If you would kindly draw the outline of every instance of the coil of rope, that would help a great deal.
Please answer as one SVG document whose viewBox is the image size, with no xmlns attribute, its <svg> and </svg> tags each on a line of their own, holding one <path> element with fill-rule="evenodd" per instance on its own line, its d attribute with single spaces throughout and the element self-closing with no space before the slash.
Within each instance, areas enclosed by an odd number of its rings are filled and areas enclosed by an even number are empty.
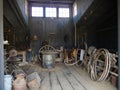
<svg viewBox="0 0 120 90">
<path fill-rule="evenodd" d="M 71 58 L 66 57 L 64 61 L 64 64 L 70 66 L 76 65 L 79 66 L 83 65 L 85 62 L 85 56 L 87 52 L 87 44 L 88 43 L 84 42 L 84 49 L 74 49 L 72 54 Z M 66 54 L 66 52 L 64 53 Z M 66 56 L 67 55 L 65 55 L 65 56 Z M 81 59 L 81 57 L 82 57 L 82 58 Z"/>
<path fill-rule="evenodd" d="M 94 53 L 93 58 L 93 62 L 91 64 L 91 69 L 90 76 L 92 80 L 97 81 L 102 81 L 107 79 L 105 78 L 107 78 L 110 71 L 111 64 L 110 55 L 109 51 L 106 49 L 102 48 L 100 49 L 99 49 Z"/>
<path fill-rule="evenodd" d="M 68 66 L 72 66 L 78 63 L 79 61 L 76 60 L 77 51 L 79 50 L 75 49 L 74 48 L 72 55 L 71 53 L 71 58 L 68 58 L 68 54 L 66 50 L 65 51 L 65 57 L 64 64 Z"/>
</svg>

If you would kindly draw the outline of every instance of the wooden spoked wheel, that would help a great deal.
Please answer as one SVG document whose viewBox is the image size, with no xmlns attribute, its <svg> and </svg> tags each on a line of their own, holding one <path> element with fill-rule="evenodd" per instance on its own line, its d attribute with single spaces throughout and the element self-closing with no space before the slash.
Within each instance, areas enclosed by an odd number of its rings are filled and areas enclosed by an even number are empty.
<svg viewBox="0 0 120 90">
<path fill-rule="evenodd" d="M 96 52 L 97 49 L 95 48 L 97 47 L 91 46 L 88 48 L 86 55 L 85 53 L 85 63 L 84 64 L 86 65 L 84 65 L 88 73 L 90 74 L 91 72 L 93 61 L 94 60 L 93 57 Z"/>
<path fill-rule="evenodd" d="M 41 47 L 39 51 L 39 53 L 43 53 L 41 54 L 46 53 L 46 54 L 49 53 L 47 54 L 52 53 L 56 53 L 56 49 L 53 47 L 49 45 L 44 45 L 46 46 Z"/>
<path fill-rule="evenodd" d="M 102 49 L 104 48 L 97 50 L 97 51 L 94 56 L 93 68 L 94 70 L 94 80 L 98 81 L 102 81 L 106 79 L 109 73 L 110 69 L 111 62 L 109 58 L 109 51 L 106 49 Z"/>
<path fill-rule="evenodd" d="M 49 45 L 46 45 L 42 47 L 39 49 L 39 55 L 38 55 L 40 62 L 42 59 L 42 54 L 52 54 L 57 53 L 56 49 L 53 47 Z"/>
</svg>

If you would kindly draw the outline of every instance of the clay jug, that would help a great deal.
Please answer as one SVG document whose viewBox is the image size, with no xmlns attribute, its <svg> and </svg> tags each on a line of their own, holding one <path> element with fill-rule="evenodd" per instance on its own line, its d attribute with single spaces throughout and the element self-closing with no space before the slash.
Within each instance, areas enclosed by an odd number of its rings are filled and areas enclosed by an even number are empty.
<svg viewBox="0 0 120 90">
<path fill-rule="evenodd" d="M 23 75 L 17 75 L 16 79 L 13 81 L 13 90 L 27 90 L 26 81 Z"/>
</svg>

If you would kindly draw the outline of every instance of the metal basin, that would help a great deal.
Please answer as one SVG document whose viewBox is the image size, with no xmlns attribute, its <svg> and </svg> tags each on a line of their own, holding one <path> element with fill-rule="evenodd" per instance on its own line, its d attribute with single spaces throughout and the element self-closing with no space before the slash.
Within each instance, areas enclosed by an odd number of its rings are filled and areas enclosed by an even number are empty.
<svg viewBox="0 0 120 90">
<path fill-rule="evenodd" d="M 43 63 L 42 63 L 44 68 L 53 68 L 55 64 L 54 63 L 55 58 L 55 54 L 44 54 L 42 58 L 43 58 Z"/>
</svg>

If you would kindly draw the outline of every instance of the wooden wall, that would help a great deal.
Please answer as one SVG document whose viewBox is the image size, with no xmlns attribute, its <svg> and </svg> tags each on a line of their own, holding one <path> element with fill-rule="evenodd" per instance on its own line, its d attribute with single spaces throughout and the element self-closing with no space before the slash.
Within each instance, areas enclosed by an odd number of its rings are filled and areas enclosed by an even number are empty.
<svg viewBox="0 0 120 90">
<path fill-rule="evenodd" d="M 29 35 L 28 23 L 27 25 L 28 21 L 28 17 L 25 13 L 25 0 L 4 0 L 3 5 L 3 10 L 4 20 L 3 18 L 4 22 L 4 40 L 8 40 L 9 44 L 8 46 L 10 46 L 8 47 L 14 46 L 18 49 L 22 50 L 26 49 L 29 45 L 29 41 L 28 38 L 30 34 Z"/>
<path fill-rule="evenodd" d="M 74 32 L 73 21 L 72 16 L 69 18 L 52 18 L 42 17 L 44 18 L 38 17 L 32 17 L 31 14 L 31 9 L 32 5 L 30 5 L 29 10 L 30 10 L 29 17 L 29 26 L 31 33 L 31 49 L 32 47 L 33 51 L 38 52 L 39 48 L 40 50 L 41 44 L 44 40 L 46 40 L 50 42 L 48 43 L 56 48 L 59 48 L 61 46 L 68 48 L 72 48 L 73 46 L 74 38 L 73 40 L 74 36 Z M 34 35 L 37 35 L 38 39 L 39 40 L 34 41 L 33 39 Z M 64 38 L 67 37 L 67 40 L 65 44 Z"/>
<path fill-rule="evenodd" d="M 74 4 L 73 5 L 73 9 L 75 4 L 76 4 L 77 8 L 77 15 L 73 17 L 74 22 L 78 22 L 78 20 L 80 20 L 86 11 L 90 6 L 91 4 L 94 0 L 75 0 Z"/>
<path fill-rule="evenodd" d="M 0 86 L 0 90 L 4 90 L 4 77 L 3 79 L 4 75 L 4 52 L 3 39 L 3 0 L 0 0 L 0 82 L 1 82 Z"/>
<path fill-rule="evenodd" d="M 81 38 L 82 37 L 85 37 L 86 39 L 87 44 L 88 42 L 88 46 L 92 46 L 91 45 L 98 47 L 96 48 L 106 48 L 112 51 L 117 51 L 118 47 L 117 49 L 118 41 L 117 43 L 118 38 L 117 33 L 117 0 L 93 0 L 93 1 L 89 7 L 77 22 L 77 34 L 78 32 L 77 36 L 81 37 L 79 36 L 82 34 Z M 79 1 L 76 2 L 79 3 L 78 7 L 78 9 L 80 9 L 82 4 L 81 2 L 80 4 Z M 80 12 L 81 11 L 78 11 L 78 15 Z M 78 41 L 81 39 L 80 37 L 79 40 Z M 83 0 L 79 0 L 81 1 Z M 84 0 L 86 1 L 88 0 Z M 86 4 L 87 6 L 87 3 Z"/>
</svg>

